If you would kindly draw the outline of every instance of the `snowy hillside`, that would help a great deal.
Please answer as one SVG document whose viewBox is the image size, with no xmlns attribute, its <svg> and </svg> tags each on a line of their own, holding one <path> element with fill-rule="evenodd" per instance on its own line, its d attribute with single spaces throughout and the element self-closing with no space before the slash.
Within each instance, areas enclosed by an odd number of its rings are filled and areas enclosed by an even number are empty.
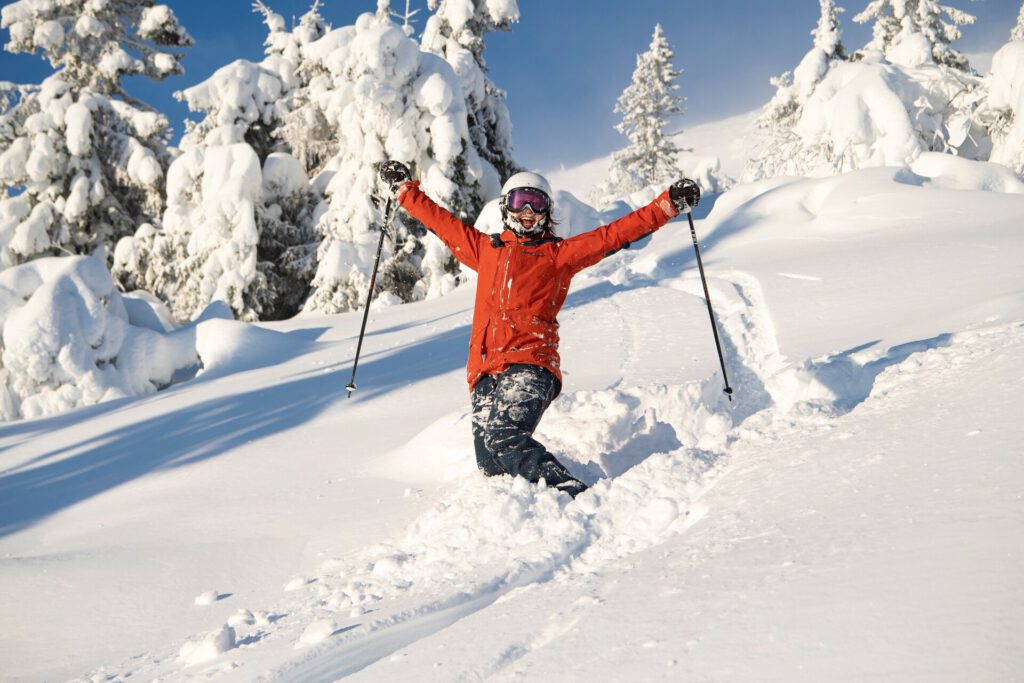
<svg viewBox="0 0 1024 683">
<path fill-rule="evenodd" d="M 147 397 L 122 399 L 0 428 L 0 680 L 332 680 L 352 674 L 356 680 L 1009 680 L 1024 668 L 1024 591 L 1017 576 L 1024 557 L 1024 424 L 1016 397 L 1024 390 L 1024 232 L 1024 185 L 1002 167 L 926 153 L 909 169 L 875 168 L 824 179 L 780 179 L 739 186 L 703 206 L 697 225 L 736 400 L 726 401 L 686 221 L 681 220 L 577 277 L 561 317 L 566 387 L 544 418 L 538 433 L 593 489 L 575 501 L 517 480 L 481 478 L 474 469 L 463 368 L 472 303 L 471 284 L 439 298 L 373 312 L 354 398 L 344 398 L 360 320 L 358 312 L 250 326 L 212 317 L 193 330 L 206 365 L 198 377 Z M 585 176 L 584 169 L 553 175 L 561 188 Z"/>
<path fill-rule="evenodd" d="M 757 111 L 733 116 L 722 120 L 693 125 L 686 125 L 683 132 L 671 138 L 676 145 L 685 150 L 679 156 L 680 165 L 690 177 L 699 177 L 701 169 L 718 162 L 721 173 L 728 177 L 740 178 L 750 150 Z M 611 158 L 602 157 L 572 168 L 547 169 L 546 174 L 556 186 L 582 198 L 588 198 L 596 186 L 607 179 Z"/>
</svg>

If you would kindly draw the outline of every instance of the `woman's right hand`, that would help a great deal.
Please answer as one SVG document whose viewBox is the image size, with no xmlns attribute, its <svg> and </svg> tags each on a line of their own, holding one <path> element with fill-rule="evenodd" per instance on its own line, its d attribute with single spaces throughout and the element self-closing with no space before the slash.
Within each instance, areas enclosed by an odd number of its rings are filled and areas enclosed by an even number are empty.
<svg viewBox="0 0 1024 683">
<path fill-rule="evenodd" d="M 701 195 L 700 187 L 696 182 L 690 179 L 683 178 L 672 184 L 669 189 L 669 196 L 676 209 L 682 213 L 688 213 L 698 205 Z"/>
<path fill-rule="evenodd" d="M 378 165 L 378 174 L 381 180 L 389 187 L 393 195 L 401 185 L 411 180 L 411 173 L 408 167 L 401 162 L 393 160 L 382 162 Z"/>
</svg>

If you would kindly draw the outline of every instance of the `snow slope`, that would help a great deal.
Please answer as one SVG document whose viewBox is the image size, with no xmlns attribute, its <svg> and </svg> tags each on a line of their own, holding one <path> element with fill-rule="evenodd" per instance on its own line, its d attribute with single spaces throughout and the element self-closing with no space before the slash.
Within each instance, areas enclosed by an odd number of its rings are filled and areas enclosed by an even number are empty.
<svg viewBox="0 0 1024 683">
<path fill-rule="evenodd" d="M 1024 184 L 989 165 L 927 154 L 911 169 L 874 168 L 834 178 L 777 180 L 740 186 L 721 196 L 697 226 L 736 401 L 726 401 L 685 219 L 577 277 L 561 318 L 566 385 L 538 432 L 594 489 L 574 502 L 516 480 L 480 478 L 474 471 L 463 370 L 473 292 L 373 312 L 354 398 L 345 399 L 360 314 L 302 318 L 256 327 L 221 321 L 206 343 L 220 353 L 199 378 L 150 396 L 116 401 L 0 428 L 0 680 L 241 680 L 582 680 L 1007 680 L 1024 671 L 1024 593 L 1017 576 L 1024 557 L 1024 421 L 1015 398 L 1024 387 L 1024 281 L 1018 271 L 1024 254 Z"/>
</svg>

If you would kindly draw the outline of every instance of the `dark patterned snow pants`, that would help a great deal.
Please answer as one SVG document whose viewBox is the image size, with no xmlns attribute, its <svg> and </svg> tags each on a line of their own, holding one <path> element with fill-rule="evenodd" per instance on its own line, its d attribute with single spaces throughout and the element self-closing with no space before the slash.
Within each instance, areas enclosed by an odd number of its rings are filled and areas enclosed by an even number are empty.
<svg viewBox="0 0 1024 683">
<path fill-rule="evenodd" d="M 557 391 L 558 380 L 549 370 L 538 366 L 521 364 L 511 366 L 498 375 L 486 375 L 477 382 L 472 393 L 472 428 L 478 468 L 488 476 L 506 474 L 523 477 L 536 484 L 542 477 L 550 487 L 573 479 L 570 473 L 532 435 Z"/>
</svg>

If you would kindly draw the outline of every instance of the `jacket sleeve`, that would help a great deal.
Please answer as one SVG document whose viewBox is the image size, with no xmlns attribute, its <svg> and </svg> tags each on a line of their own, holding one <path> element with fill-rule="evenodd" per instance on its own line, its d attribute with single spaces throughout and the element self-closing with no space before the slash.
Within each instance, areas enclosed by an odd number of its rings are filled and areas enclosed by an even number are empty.
<svg viewBox="0 0 1024 683">
<path fill-rule="evenodd" d="M 406 211 L 439 237 L 461 263 L 474 270 L 478 268 L 481 245 L 488 237 L 477 229 L 467 225 L 430 199 L 419 187 L 419 182 L 408 182 L 399 189 L 397 197 L 398 202 Z"/>
<path fill-rule="evenodd" d="M 679 215 L 679 211 L 673 206 L 667 191 L 657 197 L 652 203 L 606 225 L 562 242 L 557 257 L 560 265 L 568 266 L 575 272 L 595 264 L 607 256 L 652 233 L 664 225 L 673 218 Z"/>
</svg>

